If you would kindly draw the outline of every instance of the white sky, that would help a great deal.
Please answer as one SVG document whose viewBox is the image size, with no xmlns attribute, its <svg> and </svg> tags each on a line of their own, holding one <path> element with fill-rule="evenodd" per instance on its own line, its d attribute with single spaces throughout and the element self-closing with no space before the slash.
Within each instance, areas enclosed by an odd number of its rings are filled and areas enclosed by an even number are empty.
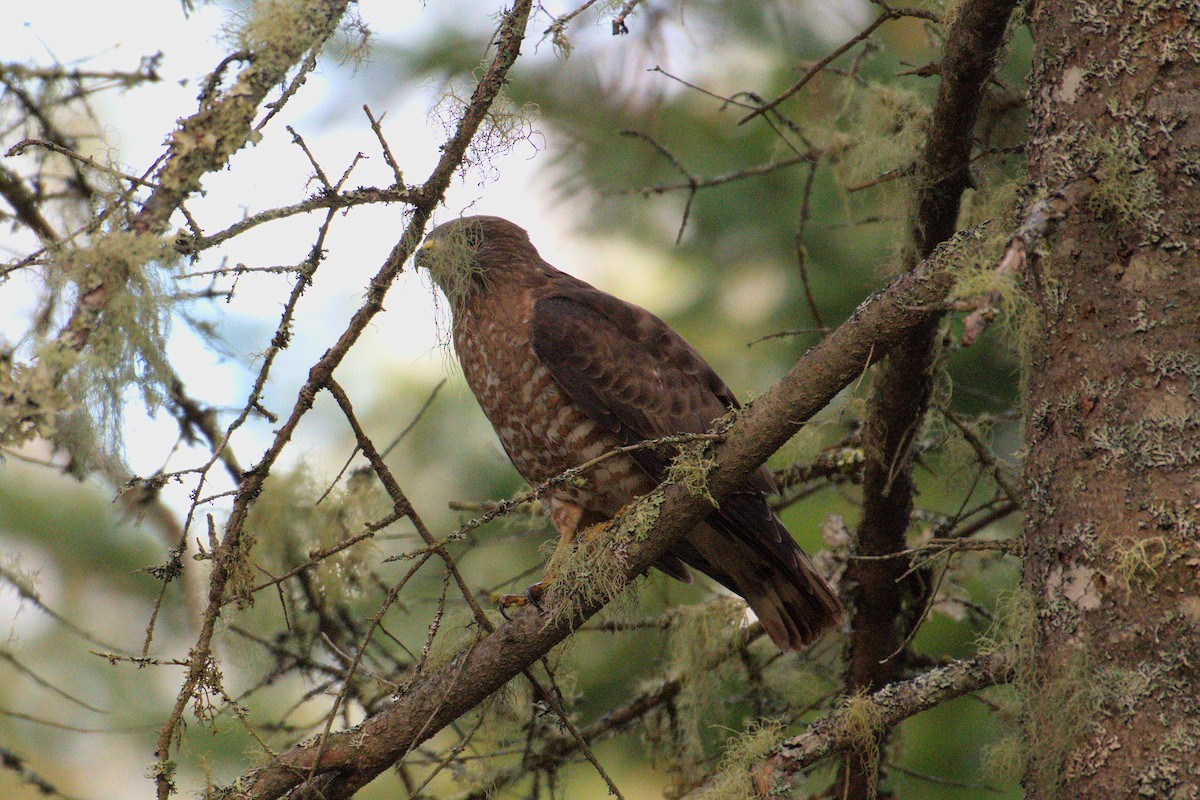
<svg viewBox="0 0 1200 800">
<path fill-rule="evenodd" d="M 88 69 L 134 69 L 142 56 L 163 50 L 162 82 L 128 92 L 100 94 L 94 104 L 105 125 L 104 143 L 131 172 L 139 174 L 163 152 L 163 141 L 177 119 L 194 113 L 199 82 L 231 49 L 220 33 L 231 17 L 227 5 L 201 5 L 186 19 L 175 0 L 122 0 L 117 14 L 111 4 L 75 1 L 27 3 L 1 14 L 7 60 L 46 64 L 56 60 Z M 251 213 L 304 199 L 317 185 L 304 183 L 312 171 L 283 125 L 296 127 L 328 173 L 340 174 L 359 150 L 370 157 L 355 169 L 349 185 L 387 185 L 392 180 L 356 98 L 332 95 L 386 82 L 370 58 L 348 84 L 345 71 L 325 63 L 265 132 L 265 140 L 234 155 L 230 169 L 204 178 L 204 197 L 189 199 L 188 207 L 209 234 Z M 569 239 L 572 215 L 584 213 L 584 203 L 565 200 L 551 188 L 549 159 L 529 145 L 521 144 L 495 164 L 485 183 L 475 174 L 454 182 L 440 220 L 463 212 L 504 215 L 529 229 L 537 246 L 551 263 L 604 284 L 594 273 L 602 262 L 621 261 L 623 274 L 653 275 L 655 265 L 628 263 L 643 256 L 616 243 L 617 251 L 598 252 L 595 243 L 582 247 Z M 400 235 L 400 206 L 360 208 L 337 220 L 327 243 L 328 257 L 299 309 L 296 340 L 274 372 L 278 378 L 295 371 L 299 381 L 360 304 L 361 290 Z M 406 271 L 389 292 L 386 309 L 338 373 L 345 386 L 369 384 L 383 362 L 433 381 L 447 372 L 445 355 L 438 346 L 431 292 L 423 278 Z M 429 117 L 442 87 L 427 84 L 371 103 L 376 116 L 385 113 L 384 130 L 409 184 L 422 182 L 435 162 L 445 134 Z M 356 10 L 379 41 L 395 46 L 423 38 L 449 21 L 491 20 L 500 0 L 362 0 Z M 644 80 L 644 68 L 658 62 L 689 77 L 702 70 L 707 38 L 688 30 L 653 53 L 653 63 L 621 61 L 632 38 L 613 39 L 599 22 L 582 19 L 573 36 L 580 46 L 573 58 L 593 59 L 606 74 L 633 73 L 632 80 Z M 219 319 L 235 344 L 264 349 L 281 311 L 280 276 L 241 278 L 233 301 L 203 316 Z M 190 386 L 207 402 L 235 406 L 244 398 L 251 370 L 232 370 L 179 325 L 172 340 L 172 356 Z M 250 265 L 296 264 L 305 256 L 322 216 L 315 214 L 266 225 L 233 241 L 222 253 L 232 262 Z M 129 433 L 130 460 L 136 471 L 153 471 L 173 437 L 174 422 L 139 419 Z M 832 13 L 824 3 L 810 3 L 802 15 L 817 15 L 832 38 L 859 22 L 865 9 L 853 2 Z M 13 321 L 27 317 L 34 298 L 7 289 L 0 293 L 0 336 L 13 336 Z M 669 311 L 672 292 L 654 292 L 654 301 L 623 281 L 616 290 L 661 312 Z M 280 413 L 290 407 L 298 382 L 279 380 L 268 395 L 269 407 Z M 554 59 L 551 46 L 529 39 L 524 58 Z M 718 82 L 753 68 L 743 58 L 709 78 Z M 546 3 L 552 13 L 564 13 L 574 2 Z M 534 38 L 546 25 L 544 15 L 529 26 Z M 196 269 L 219 266 L 211 252 Z"/>
<path fill-rule="evenodd" d="M 225 4 L 202 4 L 187 18 L 176 0 L 122 0 L 116 5 L 85 0 L 50 1 L 0 9 L 6 61 L 45 66 L 58 62 L 88 70 L 134 70 L 141 58 L 162 49 L 161 82 L 129 91 L 97 94 L 92 102 L 105 127 L 96 152 L 107 149 L 130 173 L 141 174 L 160 156 L 177 119 L 195 113 L 200 82 L 232 49 L 220 33 L 232 14 Z M 349 80 L 347 69 L 324 63 L 266 130 L 264 140 L 235 154 L 230 169 L 206 176 L 203 196 L 190 198 L 186 206 L 210 234 L 249 214 L 302 200 L 317 189 L 308 163 L 283 126 L 290 124 L 300 133 L 330 176 L 338 176 L 360 151 L 370 157 L 359 164 L 347 185 L 388 185 L 392 178 L 361 109 L 366 87 L 386 85 L 391 77 L 377 74 L 386 66 L 368 59 Z M 667 284 L 666 266 L 613 237 L 602 251 L 598 243 L 571 240 L 572 218 L 586 212 L 586 201 L 562 197 L 553 187 L 553 168 L 546 153 L 555 143 L 542 139 L 542 150 L 523 143 L 495 163 L 485 182 L 476 173 L 454 182 L 439 220 L 464 212 L 500 214 L 529 229 L 536 245 L 549 262 L 664 314 L 684 298 L 685 287 Z M 335 221 L 326 245 L 328 255 L 298 311 L 293 343 L 278 359 L 266 397 L 267 408 L 286 415 L 310 366 L 332 343 L 361 303 L 362 290 L 401 233 L 401 206 L 360 207 Z M 169 355 L 195 397 L 219 407 L 240 408 L 257 367 L 253 354 L 266 349 L 290 284 L 279 275 L 241 277 L 231 303 L 198 304 L 199 316 L 218 321 L 240 367 L 207 348 L 185 325 L 174 326 Z M 430 384 L 453 372 L 446 352 L 439 346 L 433 295 L 425 278 L 407 270 L 389 291 L 385 307 L 336 374 L 361 407 L 398 375 Z M 754 85 L 755 52 L 735 52 L 729 43 L 713 60 L 712 37 L 691 21 L 669 30 L 666 44 L 638 57 L 634 35 L 614 40 L 603 21 L 580 20 L 574 56 L 617 80 L 645 82 L 645 69 L 656 64 L 719 89 Z M 421 183 L 436 162 L 445 133 L 429 116 L 443 89 L 435 84 L 407 87 L 403 76 L 394 80 L 400 90 L 371 103 L 409 184 Z M 490 26 L 501 0 L 361 0 L 356 10 L 379 42 L 395 47 L 426 37 L 445 24 L 475 20 Z M 300 263 L 313 243 L 321 213 L 263 225 L 219 251 L 233 263 L 261 266 Z M 178 435 L 170 415 L 149 418 L 136 401 L 130 407 L 126 444 L 129 463 L 138 475 L 160 469 Z M 802 7 L 779 4 L 837 42 L 871 13 L 857 0 L 833 6 L 813 0 Z M 0 340 L 12 343 L 25 332 L 37 296 L 35 286 L 0 285 Z M 241 432 L 234 446 L 244 465 L 256 462 L 274 427 L 262 421 Z M 283 460 L 290 463 L 331 443 L 320 425 L 304 425 Z M 535 43 L 548 21 L 544 16 L 532 23 L 523 58 L 556 59 L 549 42 Z M 186 508 L 188 486 L 168 488 L 164 498 L 180 510 Z M 0 249 L 28 251 L 20 236 L 0 241 Z M 210 251 L 194 269 L 217 268 L 220 256 Z M 574 2 L 544 3 L 556 15 L 576 6 Z M 171 466 L 194 466 L 195 453 Z M 466 391 L 458 380 L 449 391 Z"/>
</svg>

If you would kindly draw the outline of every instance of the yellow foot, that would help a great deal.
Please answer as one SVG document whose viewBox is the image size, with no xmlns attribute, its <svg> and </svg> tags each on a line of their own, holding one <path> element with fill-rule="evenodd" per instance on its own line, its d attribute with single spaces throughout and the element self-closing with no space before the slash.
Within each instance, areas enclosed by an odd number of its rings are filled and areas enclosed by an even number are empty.
<svg viewBox="0 0 1200 800">
<path fill-rule="evenodd" d="M 508 608 L 533 606 L 541 611 L 540 601 L 546 592 L 547 581 L 540 581 L 527 587 L 525 594 L 508 594 L 500 595 L 496 598 L 496 602 L 502 614 L 507 617 L 505 613 Z"/>
</svg>

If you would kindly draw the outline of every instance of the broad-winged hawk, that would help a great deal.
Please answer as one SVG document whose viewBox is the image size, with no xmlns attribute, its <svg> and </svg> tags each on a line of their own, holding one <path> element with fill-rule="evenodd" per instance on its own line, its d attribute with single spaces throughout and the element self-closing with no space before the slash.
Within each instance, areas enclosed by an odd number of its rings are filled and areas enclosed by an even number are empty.
<svg viewBox="0 0 1200 800">
<path fill-rule="evenodd" d="M 451 301 L 453 343 L 468 383 L 521 476 L 534 486 L 618 447 L 675 434 L 704 432 L 738 403 L 732 392 L 690 345 L 657 316 L 560 271 L 541 259 L 524 229 L 499 217 L 478 216 L 457 219 L 432 229 L 416 258 Z M 744 597 L 777 647 L 799 649 L 841 618 L 841 603 L 765 501 L 776 485 L 765 467 L 676 545 L 656 566 L 680 580 L 689 580 L 688 565 Z M 583 480 L 556 487 L 544 505 L 564 545 L 588 527 L 611 519 L 630 501 L 654 488 L 666 475 L 670 457 L 660 448 L 644 448 L 600 462 Z"/>
</svg>

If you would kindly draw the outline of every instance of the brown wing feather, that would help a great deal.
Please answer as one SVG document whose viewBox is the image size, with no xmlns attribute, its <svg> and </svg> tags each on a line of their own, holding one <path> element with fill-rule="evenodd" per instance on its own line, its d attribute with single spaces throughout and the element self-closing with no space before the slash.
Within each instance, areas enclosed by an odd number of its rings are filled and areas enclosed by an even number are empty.
<svg viewBox="0 0 1200 800">
<path fill-rule="evenodd" d="M 534 353 L 578 406 L 625 445 L 673 434 L 705 432 L 738 401 L 702 357 L 663 321 L 647 311 L 564 275 L 560 284 L 535 302 L 531 331 Z M 704 539 L 680 542 L 675 552 L 682 560 L 748 599 L 780 646 L 800 647 L 841 616 L 840 604 L 766 502 L 765 493 L 775 489 L 770 473 L 762 468 L 740 492 L 726 498 L 719 509 L 708 517 L 707 524 L 727 538 L 728 546 L 700 547 Z M 667 464 L 664 454 L 648 448 L 631 455 L 655 481 L 664 478 Z"/>
<path fill-rule="evenodd" d="M 738 404 L 731 391 L 692 347 L 655 315 L 586 285 L 564 287 L 536 301 L 531 327 L 533 348 L 539 359 L 582 410 L 624 445 L 675 434 L 706 432 L 714 422 Z M 634 459 L 657 481 L 664 477 L 667 463 L 662 454 L 649 449 L 634 452 Z"/>
</svg>

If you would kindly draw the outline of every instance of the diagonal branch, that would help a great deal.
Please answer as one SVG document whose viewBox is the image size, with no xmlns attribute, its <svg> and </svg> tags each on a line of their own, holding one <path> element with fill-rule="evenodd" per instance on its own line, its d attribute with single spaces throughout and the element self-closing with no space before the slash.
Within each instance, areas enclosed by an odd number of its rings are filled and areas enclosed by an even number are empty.
<svg viewBox="0 0 1200 800">
<path fill-rule="evenodd" d="M 300 744 L 246 774 L 220 796 L 242 800 L 264 800 L 281 797 L 300 786 L 313 767 L 326 797 L 346 797 L 389 768 L 407 752 L 486 699 L 572 633 L 611 598 L 568 598 L 551 591 L 543 600 L 545 615 L 530 607 L 451 659 L 445 669 L 417 676 L 392 704 L 354 728 L 329 735 L 318 763 L 313 743 Z M 864 368 L 883 356 L 892 344 L 925 320 L 924 308 L 944 300 L 955 280 L 931 259 L 862 304 L 855 314 L 800 360 L 775 386 L 752 404 L 730 425 L 723 442 L 712 445 L 716 464 L 708 476 L 708 491 L 718 500 L 730 494 Z M 679 485 L 667 485 L 638 501 L 614 528 L 624 567 L 624 585 L 646 571 L 662 553 L 711 511 L 710 499 Z M 640 517 L 657 520 L 649 530 L 632 522 Z"/>
<path fill-rule="evenodd" d="M 786 741 L 765 761 L 755 776 L 758 786 L 770 786 L 770 796 L 786 793 L 787 778 L 836 753 L 848 750 L 861 743 L 863 736 L 861 720 L 865 717 L 871 720 L 875 732 L 882 732 L 917 714 L 974 691 L 1012 681 L 1014 664 L 1006 652 L 996 652 L 965 661 L 959 660 L 928 671 L 911 680 L 891 684 L 872 694 L 849 702 L 840 709 L 814 723 L 805 733 Z"/>
</svg>

